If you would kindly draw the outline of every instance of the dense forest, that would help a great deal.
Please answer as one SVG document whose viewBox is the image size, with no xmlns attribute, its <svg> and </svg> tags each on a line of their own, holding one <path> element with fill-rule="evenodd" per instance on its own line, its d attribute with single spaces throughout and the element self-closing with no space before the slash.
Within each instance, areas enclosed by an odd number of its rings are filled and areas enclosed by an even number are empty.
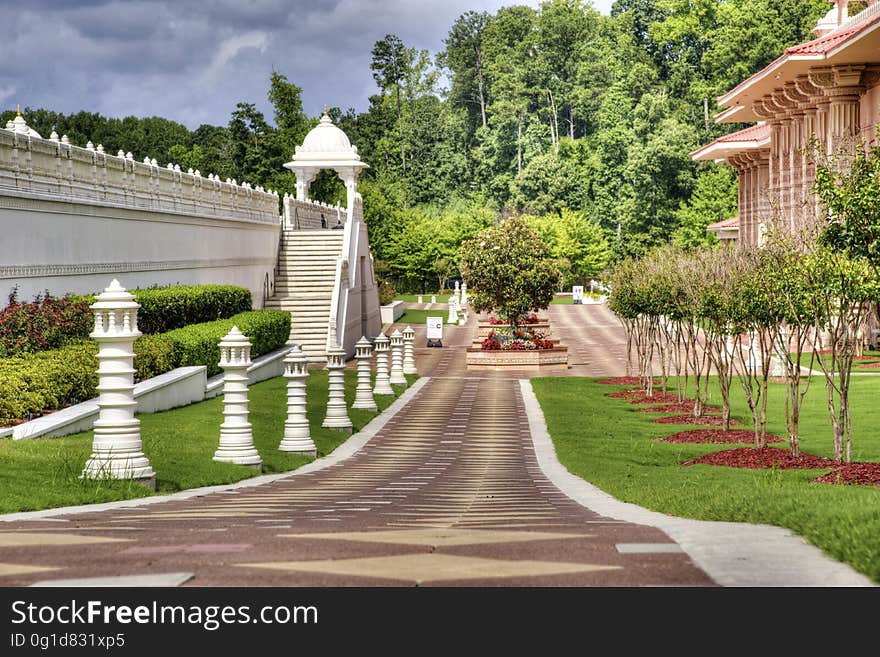
<svg viewBox="0 0 880 657">
<path fill-rule="evenodd" d="M 494 13 L 467 11 L 451 25 L 441 53 L 412 48 L 391 34 L 373 45 L 371 70 L 378 89 L 364 113 L 332 107 L 329 114 L 348 135 L 370 167 L 360 185 L 378 269 L 404 289 L 433 290 L 457 273 L 460 242 L 508 213 L 527 214 L 564 268 L 567 285 L 599 273 L 610 259 L 639 254 L 668 240 L 685 247 L 710 241 L 704 226 L 736 213 L 736 182 L 730 167 L 692 162 L 688 152 L 726 132 L 743 127 L 714 124 L 715 98 L 776 58 L 785 47 L 811 38 L 810 30 L 829 7 L 827 0 L 616 0 L 610 16 L 600 15 L 588 1 L 549 0 L 538 7 L 507 6 Z M 25 120 L 42 134 L 66 133 L 74 144 L 102 143 L 107 151 L 131 150 L 137 159 L 147 156 L 282 191 L 294 192 L 294 177 L 281 166 L 317 119 L 304 113 L 300 88 L 276 71 L 267 83 L 274 116 L 266 118 L 248 98 L 239 103 L 226 126 L 201 125 L 195 131 L 163 118 L 110 118 L 87 112 L 65 115 L 46 109 L 25 109 Z M 345 198 L 338 181 L 324 174 L 312 188 L 323 201 Z"/>
</svg>

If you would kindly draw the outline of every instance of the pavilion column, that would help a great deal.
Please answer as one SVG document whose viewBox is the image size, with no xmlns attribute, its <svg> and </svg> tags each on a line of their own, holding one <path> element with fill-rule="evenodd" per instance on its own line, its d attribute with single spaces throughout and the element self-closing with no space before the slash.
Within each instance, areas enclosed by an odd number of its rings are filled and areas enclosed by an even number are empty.
<svg viewBox="0 0 880 657">
<path fill-rule="evenodd" d="M 846 66 L 817 67 L 810 70 L 809 79 L 812 84 L 822 89 L 829 101 L 825 130 L 827 151 L 830 155 L 850 146 L 853 138 L 860 133 L 860 95 L 863 89 L 862 80 L 865 65 L 844 65 Z"/>
</svg>

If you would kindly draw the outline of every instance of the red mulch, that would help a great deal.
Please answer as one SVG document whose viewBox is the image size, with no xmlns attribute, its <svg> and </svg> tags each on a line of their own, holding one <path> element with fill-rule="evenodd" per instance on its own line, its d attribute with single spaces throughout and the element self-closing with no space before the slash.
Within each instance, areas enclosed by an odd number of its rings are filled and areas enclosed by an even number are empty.
<svg viewBox="0 0 880 657">
<path fill-rule="evenodd" d="M 723 419 L 715 415 L 710 415 L 699 417 L 695 417 L 691 415 L 677 415 L 675 416 L 666 416 L 652 419 L 651 422 L 662 424 L 691 424 L 698 425 L 721 426 L 723 423 Z M 730 417 L 730 425 L 741 425 L 739 421 Z"/>
<path fill-rule="evenodd" d="M 598 384 L 609 385 L 642 385 L 642 378 L 635 376 L 624 376 L 622 377 L 613 377 L 602 379 L 597 381 Z M 655 379 L 655 384 L 659 385 L 660 381 Z"/>
<path fill-rule="evenodd" d="M 730 467 L 766 469 L 774 468 L 781 469 L 817 469 L 838 466 L 839 463 L 830 459 L 802 453 L 800 457 L 794 458 L 787 449 L 771 447 L 757 448 L 738 448 L 710 453 L 682 463 L 681 465 L 706 464 Z"/>
<path fill-rule="evenodd" d="M 693 403 L 683 402 L 685 403 L 670 403 L 657 406 L 643 407 L 637 409 L 637 412 L 643 412 L 647 413 L 652 412 L 660 412 L 667 413 L 671 412 L 676 413 L 691 413 L 693 410 Z M 704 410 L 710 413 L 720 413 L 722 410 L 714 407 L 706 406 Z"/>
<path fill-rule="evenodd" d="M 644 390 L 640 389 L 632 389 L 628 390 L 623 390 L 614 392 L 607 395 L 608 397 L 622 399 L 627 399 L 634 404 L 644 404 L 642 403 L 653 404 L 677 403 L 678 399 L 675 394 L 667 393 L 663 393 L 658 390 L 655 390 L 652 397 L 647 397 Z M 686 402 L 691 400 L 684 400 Z"/>
<path fill-rule="evenodd" d="M 871 363 L 866 363 L 853 365 L 855 369 L 875 370 L 880 368 L 880 362 L 873 362 Z"/>
<path fill-rule="evenodd" d="M 754 432 L 750 430 L 730 430 L 726 431 L 719 429 L 698 429 L 679 432 L 663 438 L 659 442 L 680 443 L 733 444 L 754 443 Z M 775 443 L 782 442 L 781 438 L 767 433 L 767 442 Z"/>
<path fill-rule="evenodd" d="M 821 476 L 813 480 L 813 482 L 821 483 L 844 484 L 867 485 L 880 486 L 880 463 L 851 463 L 841 465 L 830 473 Z"/>
</svg>

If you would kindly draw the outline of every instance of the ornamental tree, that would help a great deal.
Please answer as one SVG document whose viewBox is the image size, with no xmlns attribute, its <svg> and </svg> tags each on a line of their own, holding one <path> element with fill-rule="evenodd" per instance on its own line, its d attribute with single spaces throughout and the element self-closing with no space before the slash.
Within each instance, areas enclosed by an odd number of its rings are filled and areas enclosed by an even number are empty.
<svg viewBox="0 0 880 657">
<path fill-rule="evenodd" d="M 548 247 L 521 216 L 513 216 L 492 227 L 485 230 L 463 243 L 460 250 L 462 275 L 472 291 L 469 295 L 471 305 L 476 312 L 494 311 L 516 328 L 526 314 L 547 308 L 560 284 L 561 273 L 550 255 Z"/>
</svg>

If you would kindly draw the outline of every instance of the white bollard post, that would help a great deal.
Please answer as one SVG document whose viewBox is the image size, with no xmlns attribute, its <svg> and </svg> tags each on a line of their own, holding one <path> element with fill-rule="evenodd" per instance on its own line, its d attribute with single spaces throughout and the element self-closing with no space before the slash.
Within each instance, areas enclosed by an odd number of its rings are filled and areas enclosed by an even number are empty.
<svg viewBox="0 0 880 657">
<path fill-rule="evenodd" d="M 407 382 L 404 376 L 403 367 L 403 336 L 399 330 L 395 329 L 391 336 L 391 368 L 389 380 L 391 384 L 407 386 Z"/>
<path fill-rule="evenodd" d="M 340 430 L 351 431 L 353 425 L 347 414 L 347 409 L 345 399 L 344 388 L 345 351 L 338 343 L 335 322 L 331 321 L 329 342 L 331 346 L 327 351 L 328 386 L 329 392 L 326 416 L 321 427 Z"/>
<path fill-rule="evenodd" d="M 457 305 L 457 299 L 454 295 L 449 298 L 448 302 L 449 314 L 448 312 L 447 324 L 458 324 Z"/>
<path fill-rule="evenodd" d="M 422 295 L 418 295 L 417 298 L 417 303 L 420 305 L 424 304 L 423 303 L 423 297 Z"/>
<path fill-rule="evenodd" d="M 403 341 L 403 374 L 417 374 L 418 371 L 415 365 L 414 356 L 414 346 L 415 332 L 409 324 L 402 333 Z"/>
<path fill-rule="evenodd" d="M 436 295 L 431 295 L 431 304 L 437 304 Z"/>
<path fill-rule="evenodd" d="M 140 306 L 115 278 L 90 307 L 95 316 L 94 329 L 90 336 L 99 344 L 98 363 L 99 416 L 94 423 L 93 450 L 81 476 L 88 479 L 132 479 L 155 489 L 155 473 L 142 450 L 139 420 L 134 417 L 137 404 L 133 396 L 134 387 L 133 348 L 134 340 L 141 335 L 137 327 L 137 310 Z"/>
<path fill-rule="evenodd" d="M 463 308 L 461 304 L 459 299 L 457 297 L 456 302 L 456 312 L 458 316 L 458 324 L 461 326 L 465 325 L 467 321 L 467 313 Z"/>
<path fill-rule="evenodd" d="M 370 383 L 370 364 L 372 353 L 372 346 L 365 335 L 355 345 L 356 352 L 355 357 L 357 359 L 358 381 L 356 392 L 356 396 L 352 408 L 372 410 L 377 410 L 377 406 L 374 399 Z"/>
<path fill-rule="evenodd" d="M 289 351 L 284 360 L 285 369 L 284 376 L 288 381 L 287 386 L 287 417 L 285 422 L 283 438 L 279 446 L 280 451 L 316 456 L 316 446 L 310 435 L 310 431 L 307 413 L 306 398 L 306 390 L 308 373 L 307 366 L 307 357 L 302 351 L 300 345 L 295 344 Z"/>
<path fill-rule="evenodd" d="M 467 289 L 467 285 L 464 281 L 461 286 L 461 303 L 464 307 L 468 302 Z"/>
<path fill-rule="evenodd" d="M 376 368 L 376 377 L 375 386 L 373 391 L 375 395 L 395 395 L 394 390 L 391 388 L 389 378 L 389 338 L 382 333 L 374 339 L 374 343 L 377 363 Z"/>
<path fill-rule="evenodd" d="M 262 460 L 253 443 L 252 425 L 249 421 L 248 380 L 247 371 L 251 364 L 250 352 L 251 342 L 234 326 L 219 344 L 221 355 L 220 366 L 224 372 L 223 385 L 224 401 L 224 419 L 220 429 L 219 445 L 212 460 L 244 465 L 257 470 L 262 470 Z"/>
</svg>

